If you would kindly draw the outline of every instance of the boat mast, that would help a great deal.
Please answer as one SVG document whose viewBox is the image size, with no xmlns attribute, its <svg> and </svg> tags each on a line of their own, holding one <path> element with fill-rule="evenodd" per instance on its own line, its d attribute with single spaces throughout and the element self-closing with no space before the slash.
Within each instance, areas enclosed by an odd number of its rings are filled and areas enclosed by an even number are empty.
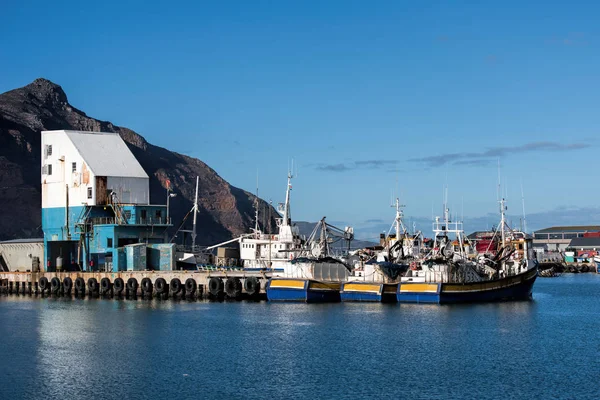
<svg viewBox="0 0 600 400">
<path fill-rule="evenodd" d="M 320 257 L 325 257 L 329 256 L 329 247 L 327 235 L 327 226 L 325 222 L 325 217 L 323 217 L 323 218 L 320 223 L 321 223 L 320 244 Z"/>
<path fill-rule="evenodd" d="M 402 207 L 399 202 L 399 198 L 396 198 L 395 204 L 396 212 L 395 222 L 396 238 L 398 240 L 400 240 L 401 228 L 403 227 L 402 220 L 402 214 L 401 207 Z"/>
<path fill-rule="evenodd" d="M 198 196 L 199 180 L 199 176 L 197 176 L 196 182 L 195 197 L 193 210 L 194 210 L 193 222 L 192 239 L 192 250 L 196 249 L 195 248 L 196 240 L 196 225 L 197 221 L 198 205 Z"/>
<path fill-rule="evenodd" d="M 502 242 L 502 247 L 504 247 L 506 238 L 505 231 L 505 209 L 506 211 L 505 200 L 503 196 L 500 201 L 501 222 L 500 223 L 501 234 Z"/>
<path fill-rule="evenodd" d="M 283 211 L 282 226 L 287 226 L 291 225 L 291 221 L 290 200 L 290 193 L 292 188 L 291 181 L 293 177 L 292 173 L 288 171 L 288 178 L 285 203 Z"/>
<path fill-rule="evenodd" d="M 255 234 L 259 235 L 259 200 L 258 193 L 259 195 L 258 182 L 258 170 L 257 172 L 256 193 L 254 204 L 255 208 Z"/>
<path fill-rule="evenodd" d="M 258 196 L 255 200 L 255 232 L 258 233 L 259 231 L 259 219 L 258 200 Z"/>
<path fill-rule="evenodd" d="M 523 221 L 523 232 L 526 233 L 527 231 L 527 226 L 525 208 L 525 201 L 523 187 L 522 181 L 521 180 L 521 185 L 522 203 Z"/>
</svg>

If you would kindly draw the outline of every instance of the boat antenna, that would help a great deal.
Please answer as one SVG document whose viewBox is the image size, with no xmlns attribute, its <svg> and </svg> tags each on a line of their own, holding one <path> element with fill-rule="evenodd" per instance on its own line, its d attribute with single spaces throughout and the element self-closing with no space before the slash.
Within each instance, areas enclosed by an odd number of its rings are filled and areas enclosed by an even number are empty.
<svg viewBox="0 0 600 400">
<path fill-rule="evenodd" d="M 257 167 L 256 180 L 256 195 L 254 203 L 255 209 L 255 232 L 258 234 L 260 226 L 259 225 L 259 178 L 258 169 Z"/>
<path fill-rule="evenodd" d="M 444 216 L 447 229 L 448 228 L 448 224 L 450 220 L 449 214 L 448 201 L 448 185 L 447 182 L 445 187 L 444 194 Z"/>
<path fill-rule="evenodd" d="M 501 189 L 501 184 L 500 165 L 500 160 L 498 157 L 497 162 L 498 177 L 497 194 L 497 201 L 500 201 Z"/>
<path fill-rule="evenodd" d="M 197 222 L 198 204 L 198 196 L 199 180 L 199 176 L 197 176 L 195 193 L 194 206 L 193 210 L 194 210 L 193 220 L 192 241 L 192 250 L 196 249 L 195 248 L 196 240 L 196 226 Z"/>
<path fill-rule="evenodd" d="M 401 196 L 400 195 L 399 184 L 399 171 L 397 168 L 396 173 L 396 187 L 395 189 L 397 197 Z"/>
<path fill-rule="evenodd" d="M 523 232 L 526 233 L 527 231 L 526 213 L 525 210 L 525 201 L 524 196 L 523 183 L 521 178 L 521 185 L 522 203 L 523 221 Z"/>
<path fill-rule="evenodd" d="M 502 242 L 502 247 L 504 247 L 506 238 L 505 231 L 505 224 L 506 226 L 505 217 L 505 213 L 506 209 L 505 200 L 503 197 L 500 201 L 501 222 L 500 223 L 501 234 Z"/>
</svg>

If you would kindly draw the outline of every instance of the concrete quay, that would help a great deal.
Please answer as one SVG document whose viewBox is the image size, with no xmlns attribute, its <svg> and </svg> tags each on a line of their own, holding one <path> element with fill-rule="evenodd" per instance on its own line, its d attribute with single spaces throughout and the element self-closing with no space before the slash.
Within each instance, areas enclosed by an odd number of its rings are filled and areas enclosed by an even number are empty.
<svg viewBox="0 0 600 400">
<path fill-rule="evenodd" d="M 260 299 L 266 296 L 265 287 L 271 272 L 259 271 L 246 271 L 235 269 L 230 270 L 222 269 L 221 270 L 179 271 L 133 271 L 111 272 L 0 272 L 0 293 L 10 294 L 70 296 L 85 297 L 85 296 L 110 298 L 114 297 L 143 298 L 179 299 L 183 298 L 194 299 L 212 298 L 217 299 L 229 298 L 238 300 L 245 299 Z"/>
</svg>

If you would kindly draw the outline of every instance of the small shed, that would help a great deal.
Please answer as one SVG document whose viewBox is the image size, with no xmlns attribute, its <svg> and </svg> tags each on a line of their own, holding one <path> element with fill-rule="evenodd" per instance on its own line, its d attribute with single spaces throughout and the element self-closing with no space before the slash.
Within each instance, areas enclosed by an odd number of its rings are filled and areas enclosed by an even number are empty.
<svg viewBox="0 0 600 400">
<path fill-rule="evenodd" d="M 19 239 L 4 241 L 0 242 L 0 271 L 11 272 L 18 272 L 33 271 L 37 269 L 44 270 L 43 260 L 44 250 L 44 243 L 43 238 L 34 238 L 32 239 Z"/>
</svg>

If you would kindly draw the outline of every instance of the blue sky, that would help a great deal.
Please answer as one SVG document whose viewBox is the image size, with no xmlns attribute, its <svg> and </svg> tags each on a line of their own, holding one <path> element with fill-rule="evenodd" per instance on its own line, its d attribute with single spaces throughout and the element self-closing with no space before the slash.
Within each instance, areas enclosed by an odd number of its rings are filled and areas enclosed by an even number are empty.
<svg viewBox="0 0 600 400">
<path fill-rule="evenodd" d="M 407 213 L 425 231 L 432 212 L 441 213 L 443 186 L 448 183 L 449 205 L 457 215 L 464 215 L 467 230 L 485 228 L 483 220 L 495 220 L 498 159 L 511 213 L 517 218 L 521 213 L 521 181 L 524 189 L 526 210 L 541 226 L 559 223 L 600 223 L 597 147 L 600 95 L 600 28 L 597 23 L 600 6 L 589 2 L 474 2 L 331 1 L 99 2 L 20 2 L 7 0 L 0 15 L 0 92 L 21 86 L 41 76 L 63 85 L 71 103 L 92 116 L 134 129 L 155 144 L 202 159 L 235 186 L 254 192 L 258 170 L 261 197 L 276 202 L 283 200 L 288 162 L 293 157 L 298 168 L 293 191 L 293 218 L 316 221 L 326 214 L 329 221 L 362 227 L 373 236 L 381 227 L 372 221 L 391 221 L 394 211 L 389 207 L 391 191 L 398 191 Z"/>
</svg>

